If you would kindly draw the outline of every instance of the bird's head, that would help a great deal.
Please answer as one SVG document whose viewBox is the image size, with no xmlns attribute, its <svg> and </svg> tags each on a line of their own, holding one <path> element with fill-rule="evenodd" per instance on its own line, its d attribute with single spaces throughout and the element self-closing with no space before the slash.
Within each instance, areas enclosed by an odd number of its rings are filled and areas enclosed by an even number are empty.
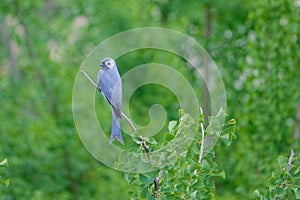
<svg viewBox="0 0 300 200">
<path fill-rule="evenodd" d="M 111 69 L 115 66 L 115 62 L 114 59 L 110 58 L 111 57 L 107 57 L 103 59 L 99 65 L 100 66 L 104 68 L 106 67 Z"/>
</svg>

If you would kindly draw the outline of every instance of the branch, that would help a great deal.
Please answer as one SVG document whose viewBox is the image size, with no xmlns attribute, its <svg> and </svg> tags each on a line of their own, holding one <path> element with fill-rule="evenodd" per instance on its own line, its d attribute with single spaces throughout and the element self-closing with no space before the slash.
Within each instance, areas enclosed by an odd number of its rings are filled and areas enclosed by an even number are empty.
<svg viewBox="0 0 300 200">
<path fill-rule="evenodd" d="M 159 187 L 159 183 L 161 179 L 163 172 L 162 168 L 159 172 L 159 174 L 154 180 L 154 195 L 153 193 L 154 198 L 156 198 L 158 193 Z"/>
<path fill-rule="evenodd" d="M 296 147 L 298 146 L 298 142 L 297 142 L 300 136 L 300 95 L 299 98 L 297 107 L 297 111 L 295 119 L 295 126 L 293 138 L 294 138 L 294 142 L 293 146 Z"/>
<path fill-rule="evenodd" d="M 288 164 L 286 168 L 286 172 L 289 172 L 293 159 L 293 158 L 295 154 L 292 148 L 288 162 Z"/>
<path fill-rule="evenodd" d="M 285 170 L 288 174 L 289 172 L 289 171 L 293 161 L 293 158 L 295 154 L 293 150 L 294 149 L 292 149 L 290 154 L 287 166 Z M 280 188 L 283 188 L 285 184 L 283 182 L 280 186 Z M 277 198 L 277 196 L 276 196 L 272 199 L 276 200 Z M 284 179 L 288 178 L 287 177 L 287 176 L 288 175 L 284 176 Z"/>
<path fill-rule="evenodd" d="M 202 121 L 200 121 L 201 131 L 202 135 L 201 148 L 200 146 L 199 161 L 197 162 L 201 163 L 202 162 L 203 154 L 204 147 L 205 141 L 205 135 L 204 126 Z M 200 114 L 202 117 L 203 113 L 203 110 L 200 106 Z"/>
<path fill-rule="evenodd" d="M 291 150 L 291 151 L 288 162 L 287 166 L 285 170 L 288 174 L 289 171 L 293 160 L 294 155 L 295 155 L 293 150 Z M 283 188 L 284 187 L 284 183 L 283 182 L 280 186 L 280 188 Z M 286 177 L 288 176 L 284 176 L 284 179 L 288 178 Z"/>
<path fill-rule="evenodd" d="M 100 90 L 100 89 L 97 85 L 89 76 L 88 74 L 87 76 L 87 74 L 84 70 L 80 70 L 80 71 L 90 82 L 96 89 Z"/>
<path fill-rule="evenodd" d="M 205 141 L 204 137 L 205 139 L 205 134 L 203 122 L 200 119 L 200 124 L 202 136 L 201 144 L 200 149 L 199 158 L 198 163 L 202 164 L 200 163 L 202 163 L 203 155 Z M 203 110 L 200 106 L 200 114 L 201 116 L 199 117 L 202 117 L 203 113 Z M 194 169 L 194 171 L 195 176 L 198 172 L 197 168 L 195 171 Z"/>
<path fill-rule="evenodd" d="M 90 77 L 85 71 L 86 70 L 80 70 L 80 71 L 89 81 L 95 88 L 101 92 L 101 90 L 97 85 Z M 123 118 L 127 121 L 131 128 L 134 133 L 137 133 L 136 129 L 134 125 L 130 119 L 122 112 L 122 114 L 121 112 Z"/>
<path fill-rule="evenodd" d="M 150 148 L 146 143 L 145 139 L 141 136 L 139 136 L 140 141 L 142 141 L 142 145 L 144 149 L 149 160 L 149 163 L 152 164 L 152 160 L 150 154 Z"/>
<path fill-rule="evenodd" d="M 122 112 L 123 113 L 121 113 L 123 118 L 127 121 L 131 128 L 134 133 L 136 134 L 137 132 L 135 127 L 131 120 Z"/>
</svg>

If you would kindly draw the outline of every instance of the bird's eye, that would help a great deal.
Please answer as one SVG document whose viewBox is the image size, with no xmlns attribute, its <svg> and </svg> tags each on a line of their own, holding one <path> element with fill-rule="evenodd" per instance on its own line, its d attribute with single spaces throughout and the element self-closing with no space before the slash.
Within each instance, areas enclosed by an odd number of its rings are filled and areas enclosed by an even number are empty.
<svg viewBox="0 0 300 200">
<path fill-rule="evenodd" d="M 111 63 L 109 62 L 107 63 L 108 67 Z"/>
</svg>

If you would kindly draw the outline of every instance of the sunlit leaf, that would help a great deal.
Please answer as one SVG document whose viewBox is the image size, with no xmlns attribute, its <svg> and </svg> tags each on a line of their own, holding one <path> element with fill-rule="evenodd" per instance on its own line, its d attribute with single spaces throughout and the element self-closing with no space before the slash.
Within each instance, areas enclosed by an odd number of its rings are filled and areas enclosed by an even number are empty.
<svg viewBox="0 0 300 200">
<path fill-rule="evenodd" d="M 8 160 L 5 158 L 0 164 L 0 166 L 8 165 Z"/>
<path fill-rule="evenodd" d="M 172 133 L 173 128 L 176 126 L 177 122 L 178 121 L 170 121 L 168 127 L 169 133 Z"/>
<path fill-rule="evenodd" d="M 300 189 L 298 188 L 294 188 L 294 192 L 295 196 L 296 199 L 300 199 Z"/>
</svg>

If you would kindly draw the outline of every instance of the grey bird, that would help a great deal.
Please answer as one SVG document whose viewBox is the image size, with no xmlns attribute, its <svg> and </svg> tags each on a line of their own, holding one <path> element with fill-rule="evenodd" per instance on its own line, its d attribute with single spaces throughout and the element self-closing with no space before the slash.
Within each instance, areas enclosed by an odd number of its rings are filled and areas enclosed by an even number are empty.
<svg viewBox="0 0 300 200">
<path fill-rule="evenodd" d="M 100 89 L 100 91 L 104 96 L 108 102 L 111 106 L 112 110 L 112 126 L 110 140 L 110 145 L 114 140 L 115 138 L 122 144 L 124 145 L 124 140 L 123 140 L 120 128 L 120 120 L 122 117 L 122 84 L 120 76 L 117 67 L 116 62 L 111 58 L 107 57 L 103 59 L 99 65 L 100 66 L 102 67 L 99 71 L 97 76 L 98 80 L 98 86 Z"/>
</svg>

